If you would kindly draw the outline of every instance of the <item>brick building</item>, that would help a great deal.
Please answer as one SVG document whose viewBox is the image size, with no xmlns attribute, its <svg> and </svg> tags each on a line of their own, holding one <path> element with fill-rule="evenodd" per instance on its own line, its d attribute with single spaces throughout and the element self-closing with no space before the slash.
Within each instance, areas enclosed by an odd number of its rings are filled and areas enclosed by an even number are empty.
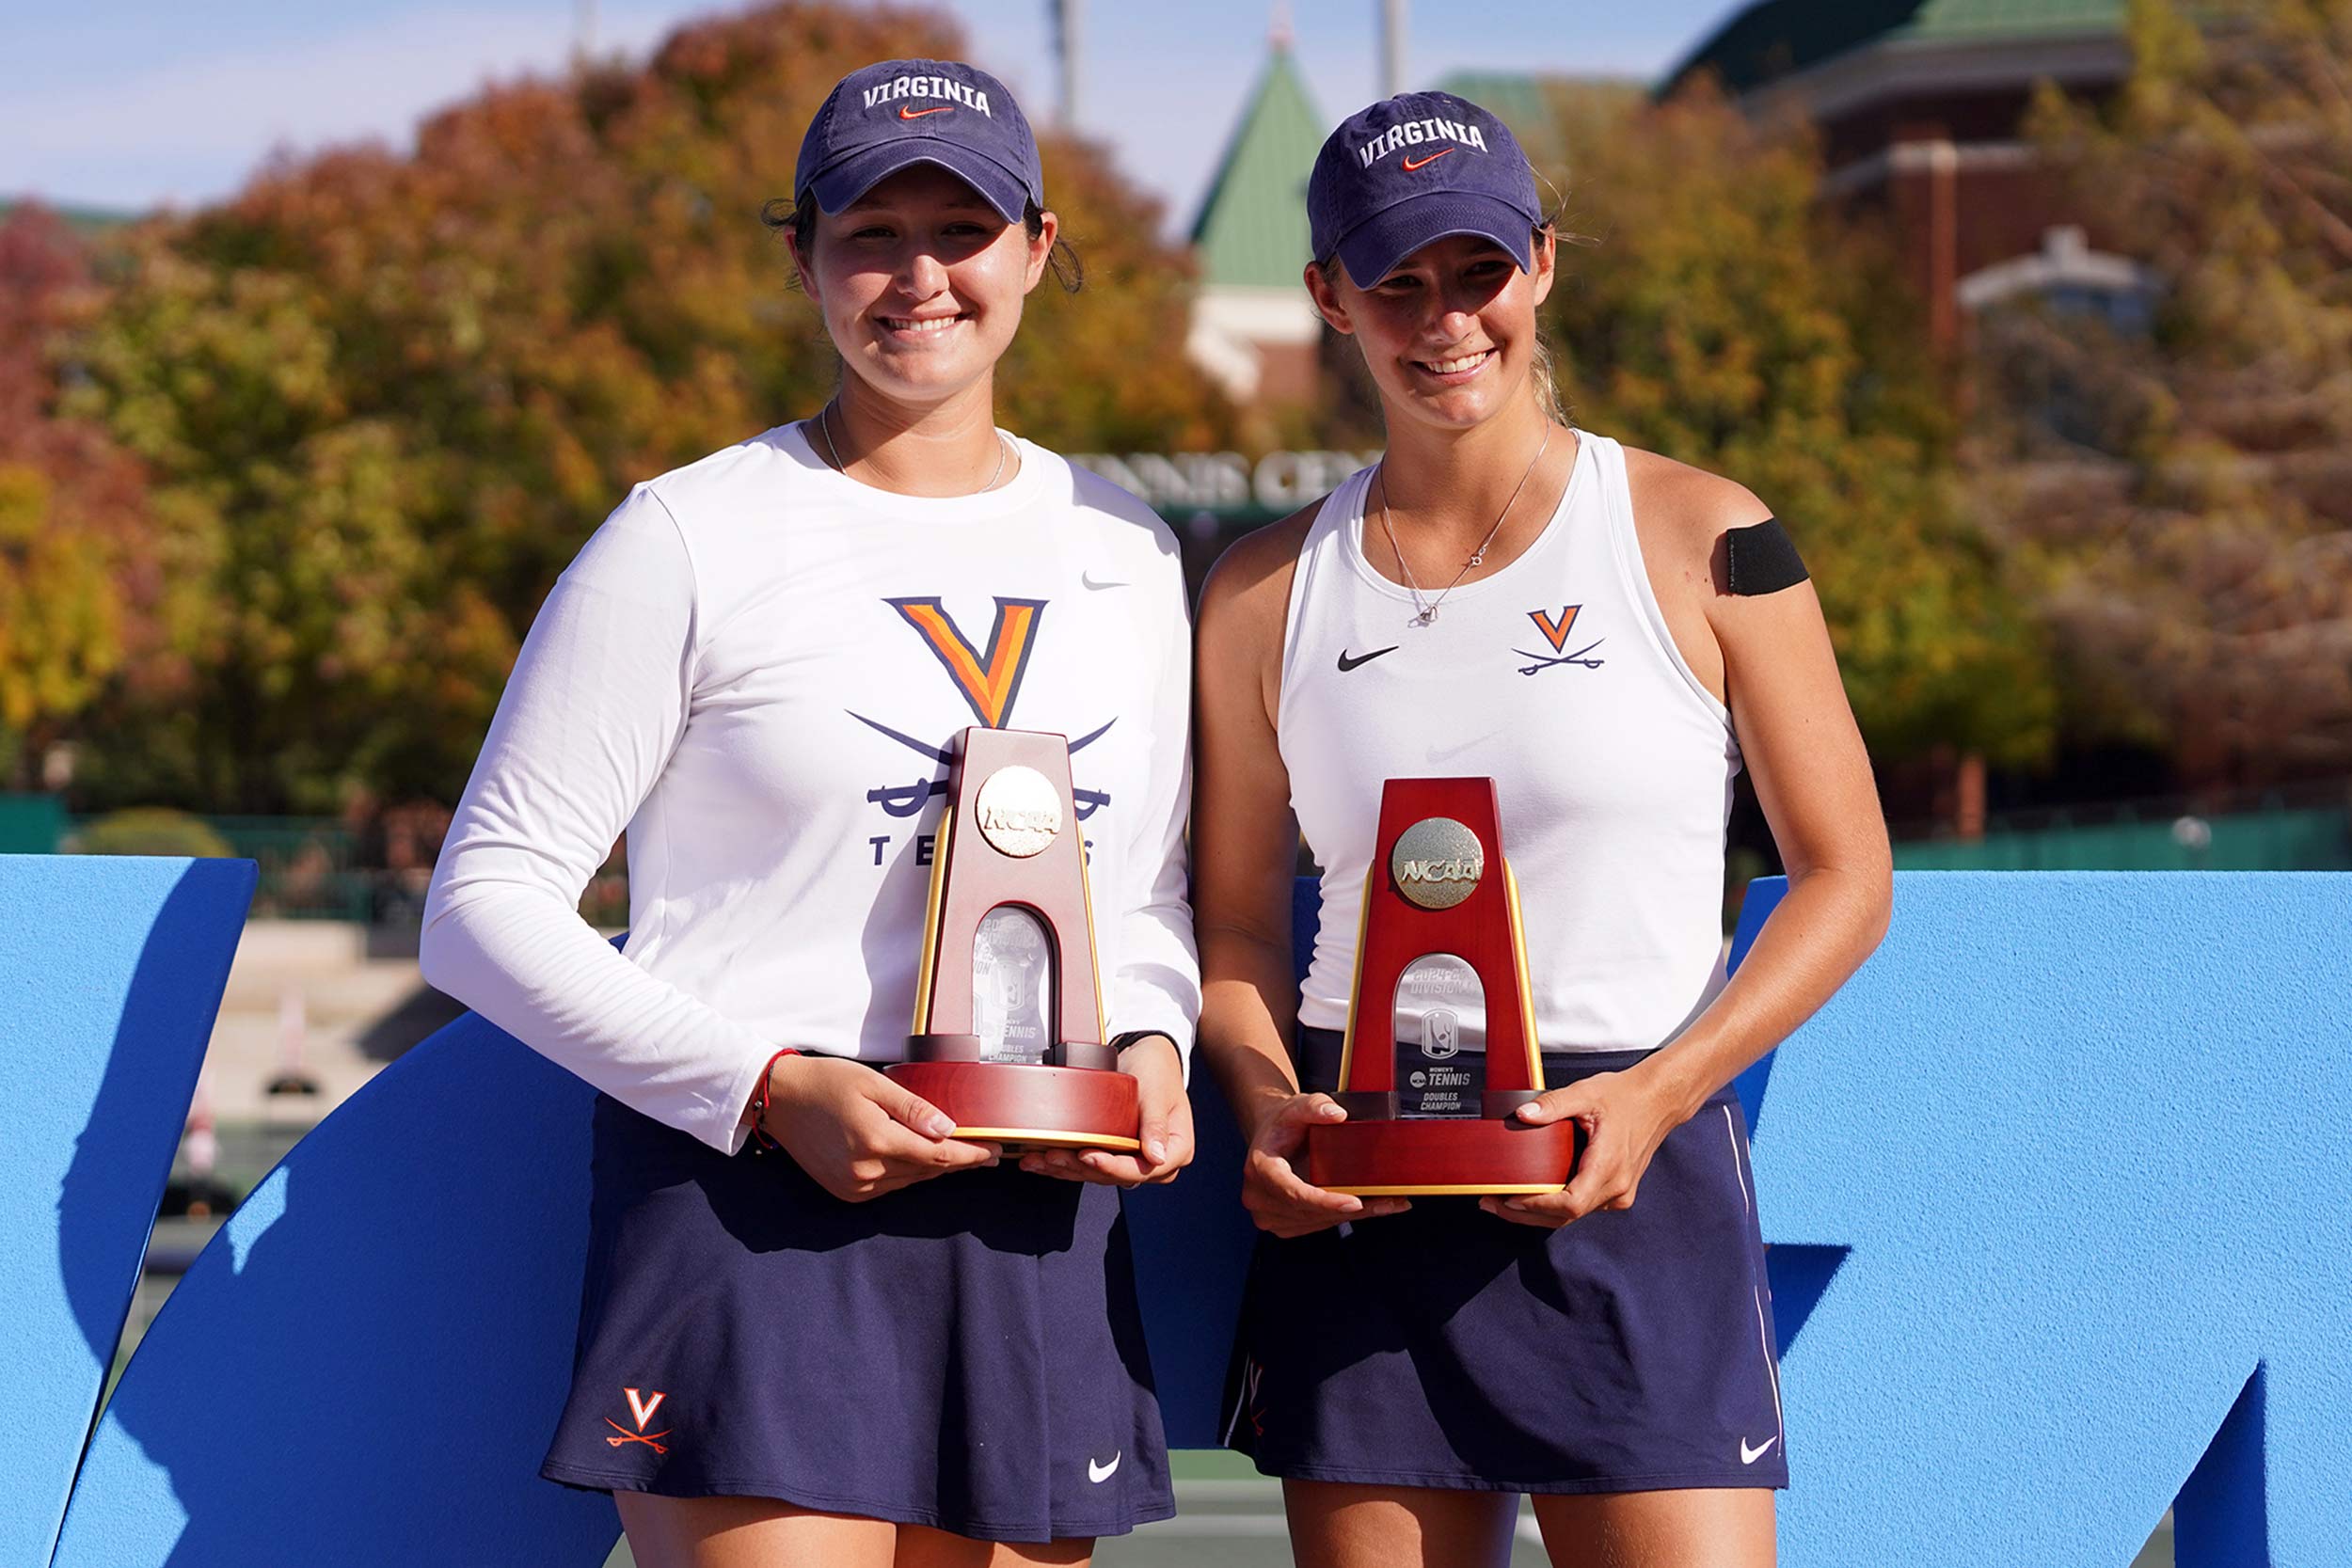
<svg viewBox="0 0 2352 1568">
<path fill-rule="evenodd" d="M 1756 0 L 1701 40 L 1656 86 L 1661 96 L 1709 74 L 1751 115 L 1802 115 L 1820 134 L 1831 198 L 1888 213 L 1905 247 L 1938 344 L 1963 343 L 1973 314 L 2026 293 L 2132 320 L 2144 312 L 2148 281 L 2131 259 L 2104 250 L 2039 165 L 2025 126 L 2034 93 L 2042 81 L 2094 103 L 2114 90 L 2129 71 L 2125 0 Z M 1327 127 L 1301 83 L 1286 40 L 1279 35 L 1191 232 L 1203 279 L 1189 350 L 1243 403 L 1311 399 L 1317 392 L 1316 327 L 1296 281 L 1307 254 L 1304 180 Z M 1538 156 L 1564 153 L 1549 107 L 1565 77 L 1489 71 L 1454 76 L 1436 85 L 1487 105 L 1509 120 Z"/>
<path fill-rule="evenodd" d="M 1760 0 L 1735 14 L 1667 73 L 1659 89 L 1668 94 L 1702 74 L 1711 75 L 1751 115 L 1803 115 L 1820 135 L 1830 196 L 1889 214 L 1929 309 L 1930 332 L 1940 345 L 1963 342 L 1971 314 L 2022 293 L 2055 296 L 2071 306 L 2132 317 L 2145 309 L 2146 278 L 2129 259 L 2101 251 L 2039 163 L 2025 126 L 2036 87 L 2046 80 L 2074 97 L 2095 102 L 2112 93 L 2130 71 L 2124 0 Z"/>
</svg>

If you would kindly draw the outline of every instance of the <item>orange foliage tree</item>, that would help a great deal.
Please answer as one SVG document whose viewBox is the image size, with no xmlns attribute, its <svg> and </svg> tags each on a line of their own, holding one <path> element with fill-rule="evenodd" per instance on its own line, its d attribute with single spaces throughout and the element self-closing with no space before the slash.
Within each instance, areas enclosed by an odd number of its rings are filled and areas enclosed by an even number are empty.
<svg viewBox="0 0 2352 1568">
<path fill-rule="evenodd" d="M 880 57 L 962 53 L 956 30 L 934 12 L 791 2 L 681 28 L 644 64 L 495 88 L 424 123 L 413 157 L 358 148 L 269 167 L 233 200 L 135 235 L 116 298 L 78 348 L 86 388 L 76 403 L 150 466 L 179 613 L 170 622 L 190 676 L 169 705 L 122 696 L 92 742 L 84 780 L 92 798 L 166 800 L 226 811 L 334 811 L 364 799 L 455 797 L 531 614 L 559 571 L 629 483 L 816 408 L 838 372 L 814 310 L 788 290 L 788 255 L 756 217 L 764 200 L 787 194 L 801 131 L 839 75 Z M 1000 386 L 1000 419 L 1048 446 L 1096 451 L 1223 437 L 1231 413 L 1182 356 L 1187 262 L 1157 238 L 1160 214 L 1088 143 L 1046 142 L 1047 191 L 1085 257 L 1091 283 L 1074 298 L 1041 288 Z"/>
<path fill-rule="evenodd" d="M 151 648 L 142 637 L 160 584 L 149 543 L 141 475 L 96 425 L 57 416 L 58 367 L 52 354 L 57 338 L 95 307 L 86 246 L 54 213 L 29 205 L 15 208 L 0 225 L 0 787 L 29 788 L 41 784 L 42 759 L 129 660 Z"/>
</svg>

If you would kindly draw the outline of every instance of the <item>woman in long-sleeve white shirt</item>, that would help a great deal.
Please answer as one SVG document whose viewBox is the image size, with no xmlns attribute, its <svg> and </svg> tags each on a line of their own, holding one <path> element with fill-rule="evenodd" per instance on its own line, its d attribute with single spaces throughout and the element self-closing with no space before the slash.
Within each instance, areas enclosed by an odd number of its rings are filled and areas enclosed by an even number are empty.
<svg viewBox="0 0 2352 1568">
<path fill-rule="evenodd" d="M 1088 1539 L 1173 1512 L 1115 1187 L 1171 1177 L 1191 1154 L 1182 1069 L 1200 1000 L 1184 864 L 1189 638 L 1173 538 L 1140 501 L 993 424 L 993 372 L 1057 243 L 1026 124 L 1000 83 L 960 63 L 896 60 L 846 77 L 808 131 L 786 227 L 802 280 L 843 357 L 842 389 L 822 410 L 635 487 L 560 578 L 528 637 L 435 872 L 422 937 L 425 977 L 597 1087 L 595 1199 L 576 1380 L 543 1474 L 616 1494 L 640 1563 L 819 1560 L 838 1564 L 974 1560 L 957 1536 L 1003 1542 L 995 1560 L 1082 1561 Z M 1141 1154 L 1029 1155 L 1016 1167 L 875 1069 L 903 1053 L 951 740 L 975 722 L 1067 735 L 1112 1032 L 1145 1110 Z M 616 950 L 576 912 L 587 879 L 626 834 L 631 929 Z"/>
<path fill-rule="evenodd" d="M 1188 1042 L 1197 995 L 1182 854 L 1187 644 L 1182 581 L 1164 525 L 1124 491 L 1024 442 L 1019 472 L 996 490 L 949 499 L 894 496 L 832 470 L 799 425 L 781 427 L 635 488 L 567 569 L 533 626 L 450 833 L 430 895 L 422 950 L 428 978 L 631 1108 L 730 1153 L 746 1140 L 742 1112 L 777 1045 L 882 1063 L 898 1059 L 908 1026 L 947 741 L 966 724 L 995 723 L 1066 733 L 1102 923 L 1098 947 L 1112 1030 L 1158 1029 Z M 631 927 L 625 951 L 611 948 L 576 913 L 580 892 L 627 830 Z"/>
</svg>

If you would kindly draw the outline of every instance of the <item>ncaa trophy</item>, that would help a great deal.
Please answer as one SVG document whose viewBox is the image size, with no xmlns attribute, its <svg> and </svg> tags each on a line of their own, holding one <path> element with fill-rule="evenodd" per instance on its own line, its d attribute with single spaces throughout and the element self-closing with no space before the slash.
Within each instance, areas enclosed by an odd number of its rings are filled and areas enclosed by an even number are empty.
<svg viewBox="0 0 2352 1568">
<path fill-rule="evenodd" d="M 1562 1188 L 1574 1168 L 1580 1129 L 1573 1121 L 1533 1127 L 1512 1115 L 1545 1087 L 1526 967 L 1517 885 L 1501 849 L 1497 791 L 1489 778 L 1391 779 L 1384 784 L 1375 852 L 1367 876 L 1337 1100 L 1348 1120 L 1307 1128 L 1305 1177 L 1317 1187 L 1359 1196 L 1540 1194 Z M 1409 1058 L 1405 1089 L 1398 1087 L 1400 1048 Z"/>
<path fill-rule="evenodd" d="M 954 1136 L 1018 1148 L 1043 1147 L 1140 1150 L 1136 1080 L 1117 1069 L 1116 1050 L 1104 1041 L 1090 901 L 1063 736 L 973 726 L 961 734 L 934 854 L 913 1026 L 904 1060 L 884 1069 L 894 1080 L 935 1106 L 955 1124 Z"/>
</svg>

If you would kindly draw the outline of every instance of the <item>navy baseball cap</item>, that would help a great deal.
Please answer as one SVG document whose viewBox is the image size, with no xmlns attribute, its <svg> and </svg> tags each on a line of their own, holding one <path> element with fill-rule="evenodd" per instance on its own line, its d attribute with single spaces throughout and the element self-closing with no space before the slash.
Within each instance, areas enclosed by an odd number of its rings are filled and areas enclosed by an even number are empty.
<svg viewBox="0 0 2352 1568">
<path fill-rule="evenodd" d="M 1336 254 L 1358 287 L 1371 287 L 1414 251 L 1439 238 L 1467 233 L 1491 239 L 1510 252 L 1522 269 L 1532 271 L 1534 231 L 1543 221 L 1532 166 L 1510 132 L 1494 115 L 1453 94 L 1430 91 L 1402 94 L 1371 105 L 1343 121 L 1322 145 L 1309 182 L 1308 201 L 1313 256 L 1319 263 Z"/>
<path fill-rule="evenodd" d="M 948 170 L 977 190 L 1009 223 L 1022 222 L 1028 201 L 1043 207 L 1041 169 L 1032 130 L 1012 96 L 996 78 L 965 63 L 920 58 L 885 61 L 850 72 L 836 85 L 809 125 L 798 155 L 794 183 L 795 204 L 813 191 L 822 211 L 838 214 L 881 181 L 910 166 L 927 163 Z"/>
</svg>

